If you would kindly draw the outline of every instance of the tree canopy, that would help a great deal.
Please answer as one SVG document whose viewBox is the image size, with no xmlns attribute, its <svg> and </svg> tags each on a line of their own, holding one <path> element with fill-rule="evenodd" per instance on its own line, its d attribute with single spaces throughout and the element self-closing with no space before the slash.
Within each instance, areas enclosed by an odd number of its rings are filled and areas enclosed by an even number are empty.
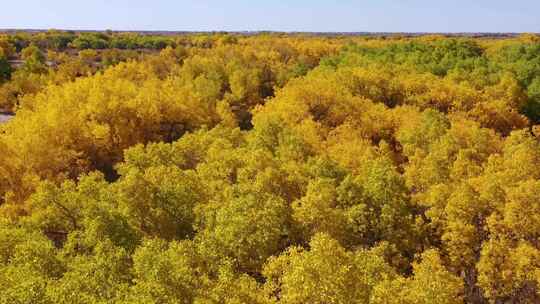
<svg viewBox="0 0 540 304">
<path fill-rule="evenodd" d="M 540 292 L 540 40 L 535 35 L 500 39 L 426 36 L 416 37 L 356 37 L 279 34 L 240 35 L 236 34 L 148 35 L 112 32 L 78 33 L 51 30 L 45 33 L 0 35 L 0 110 L 16 113 L 0 130 L 0 303 L 259 303 L 270 304 L 427 303 L 539 303 Z"/>
</svg>

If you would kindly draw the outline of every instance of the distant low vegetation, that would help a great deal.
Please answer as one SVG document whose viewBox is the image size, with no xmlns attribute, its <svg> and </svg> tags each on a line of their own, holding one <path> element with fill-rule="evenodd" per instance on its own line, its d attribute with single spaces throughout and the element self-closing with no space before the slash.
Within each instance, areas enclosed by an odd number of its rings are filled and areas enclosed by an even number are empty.
<svg viewBox="0 0 540 304">
<path fill-rule="evenodd" d="M 0 109 L 16 115 L 0 127 L 0 303 L 266 303 L 270 304 L 337 303 L 405 304 L 502 303 L 540 303 L 540 50 L 540 38 L 533 34 L 503 39 L 435 36 L 403 37 L 373 37 L 266 34 L 252 35 L 226 34 L 144 35 L 131 33 L 50 31 L 36 34 L 18 33 L 0 35 Z"/>
</svg>

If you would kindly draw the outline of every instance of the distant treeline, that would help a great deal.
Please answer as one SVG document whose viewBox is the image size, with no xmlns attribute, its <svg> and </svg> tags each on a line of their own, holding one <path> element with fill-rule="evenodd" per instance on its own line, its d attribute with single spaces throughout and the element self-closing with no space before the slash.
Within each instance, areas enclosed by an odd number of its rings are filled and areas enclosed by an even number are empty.
<svg viewBox="0 0 540 304">
<path fill-rule="evenodd" d="M 23 31 L 14 33 L 8 35 L 10 42 L 15 46 L 17 50 L 21 50 L 33 43 L 43 49 L 62 50 L 69 48 L 81 50 L 86 49 L 106 49 L 110 48 L 125 49 L 162 49 L 168 46 L 174 46 L 175 42 L 172 38 L 163 36 L 147 35 L 143 35 L 135 33 L 114 33 L 110 31 L 106 32 L 88 32 L 78 33 L 71 31 L 61 31 L 51 30 L 46 32 L 30 33 Z"/>
<path fill-rule="evenodd" d="M 0 29 L 0 33 L 11 34 L 22 32 L 32 34 L 45 33 L 53 31 L 76 33 L 101 33 L 105 32 L 114 33 L 126 33 L 144 35 L 170 36 L 183 35 L 212 34 L 210 35 L 221 34 L 244 35 L 277 34 L 290 35 L 298 34 L 303 35 L 339 36 L 341 35 L 358 36 L 407 36 L 412 37 L 436 35 L 450 37 L 517 37 L 523 34 L 514 32 L 366 32 L 361 31 L 359 32 L 350 31 L 338 32 L 295 31 L 288 32 L 284 31 L 270 31 L 266 30 L 254 31 L 185 31 L 163 30 L 133 30 L 129 31 L 115 30 L 66 30 L 44 29 Z"/>
</svg>

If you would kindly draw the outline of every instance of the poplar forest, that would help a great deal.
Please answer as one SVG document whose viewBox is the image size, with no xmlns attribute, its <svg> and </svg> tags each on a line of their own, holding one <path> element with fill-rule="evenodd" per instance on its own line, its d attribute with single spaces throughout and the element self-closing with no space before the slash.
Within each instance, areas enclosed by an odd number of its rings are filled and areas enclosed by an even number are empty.
<svg viewBox="0 0 540 304">
<path fill-rule="evenodd" d="M 531 33 L 512 37 L 370 36 L 261 33 L 252 35 L 219 33 L 173 35 L 111 32 L 75 32 L 50 30 L 45 32 L 11 32 L 0 35 L 0 111 L 7 117 L 0 125 L 0 303 L 76 303 L 377 304 L 540 303 L 540 37 Z"/>
</svg>

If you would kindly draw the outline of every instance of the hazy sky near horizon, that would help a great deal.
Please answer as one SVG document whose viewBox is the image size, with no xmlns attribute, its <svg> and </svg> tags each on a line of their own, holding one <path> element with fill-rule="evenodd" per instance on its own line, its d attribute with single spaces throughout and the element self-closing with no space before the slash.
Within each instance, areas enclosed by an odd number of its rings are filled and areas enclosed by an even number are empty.
<svg viewBox="0 0 540 304">
<path fill-rule="evenodd" d="M 141 30 L 235 31 L 250 30 L 295 31 L 345 31 L 356 32 L 360 31 L 397 32 L 540 32 L 540 0 L 456 0 L 452 1 L 436 0 L 336 0 L 332 1 L 312 0 L 261 0 L 257 1 L 239 0 L 220 1 L 216 0 L 75 0 L 5 0 L 0 6 L 0 28 L 31 28 Z"/>
</svg>

